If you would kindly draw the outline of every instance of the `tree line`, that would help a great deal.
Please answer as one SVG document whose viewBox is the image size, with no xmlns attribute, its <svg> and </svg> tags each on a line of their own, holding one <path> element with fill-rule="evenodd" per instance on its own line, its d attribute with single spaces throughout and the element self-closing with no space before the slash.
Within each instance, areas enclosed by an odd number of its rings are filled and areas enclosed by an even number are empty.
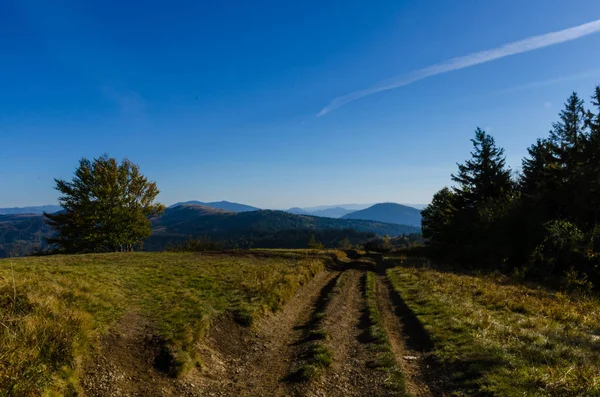
<svg viewBox="0 0 600 397">
<path fill-rule="evenodd" d="M 512 271 L 521 276 L 545 279 L 584 285 L 600 285 L 600 86 L 596 86 L 588 108 L 576 92 L 569 97 L 547 136 L 539 139 L 528 148 L 528 156 L 522 160 L 522 170 L 514 176 L 507 167 L 504 152 L 491 135 L 478 128 L 472 141 L 473 149 L 470 158 L 458 166 L 458 172 L 451 176 L 454 186 L 444 188 L 435 194 L 431 204 L 422 211 L 422 231 L 433 253 L 470 268 Z"/>
</svg>

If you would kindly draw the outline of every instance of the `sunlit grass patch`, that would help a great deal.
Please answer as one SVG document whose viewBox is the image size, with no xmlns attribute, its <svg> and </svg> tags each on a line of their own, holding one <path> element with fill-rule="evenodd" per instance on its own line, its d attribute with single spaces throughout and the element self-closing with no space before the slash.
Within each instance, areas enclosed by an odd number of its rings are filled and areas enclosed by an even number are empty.
<svg viewBox="0 0 600 397">
<path fill-rule="evenodd" d="M 388 270 L 387 274 L 396 290 L 421 322 L 434 343 L 434 353 L 451 377 L 457 388 L 467 395 L 476 392 L 487 392 L 497 395 L 525 395 L 586 396 L 600 395 L 600 302 L 595 298 L 550 291 L 544 288 L 519 285 L 502 275 L 472 276 L 444 272 L 426 267 L 410 267 L 410 263 Z"/>
<path fill-rule="evenodd" d="M 172 355 L 176 374 L 200 362 L 196 354 L 196 344 L 204 335 L 215 315 L 226 312 L 236 313 L 250 326 L 254 317 L 266 311 L 277 310 L 299 289 L 325 267 L 324 257 L 307 257 L 303 254 L 292 252 L 274 257 L 246 255 L 174 253 L 140 253 L 34 257 L 0 261 L 0 395 L 38 396 L 55 390 L 58 395 L 78 388 L 77 378 L 83 362 L 93 346 L 97 346 L 100 336 L 126 312 L 136 310 L 151 319 Z"/>
</svg>

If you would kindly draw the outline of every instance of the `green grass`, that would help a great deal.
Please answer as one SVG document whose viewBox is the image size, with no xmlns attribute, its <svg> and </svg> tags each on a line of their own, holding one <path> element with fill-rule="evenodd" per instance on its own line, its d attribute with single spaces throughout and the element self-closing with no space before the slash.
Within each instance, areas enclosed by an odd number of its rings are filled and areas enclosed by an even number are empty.
<svg viewBox="0 0 600 397">
<path fill-rule="evenodd" d="M 572 295 L 514 283 L 508 278 L 500 275 L 476 276 L 449 273 L 426 267 L 412 267 L 409 261 L 402 266 L 388 270 L 387 274 L 394 287 L 431 337 L 434 347 L 433 354 L 441 364 L 444 373 L 450 376 L 455 395 L 471 395 L 479 392 L 501 396 L 600 396 L 600 302 L 596 298 Z"/>
<path fill-rule="evenodd" d="M 386 371 L 388 375 L 386 382 L 387 386 L 401 394 L 406 396 L 406 388 L 404 375 L 398 365 L 392 350 L 389 339 L 382 322 L 381 315 L 377 302 L 377 290 L 376 277 L 373 272 L 367 271 L 364 277 L 364 288 L 366 301 L 368 320 L 368 326 L 366 333 L 374 354 L 373 365 L 377 368 Z"/>
<path fill-rule="evenodd" d="M 60 395 L 79 390 L 78 377 L 83 361 L 98 344 L 100 336 L 127 311 L 139 311 L 153 321 L 173 356 L 179 373 L 201 361 L 196 355 L 195 344 L 202 338 L 215 315 L 231 311 L 241 323 L 251 324 L 254 317 L 266 311 L 275 310 L 292 297 L 296 290 L 325 268 L 324 257 L 309 257 L 301 253 L 288 252 L 283 254 L 254 256 L 250 254 L 134 253 L 37 257 L 0 260 L 0 395 L 36 396 L 41 395 Z"/>
</svg>

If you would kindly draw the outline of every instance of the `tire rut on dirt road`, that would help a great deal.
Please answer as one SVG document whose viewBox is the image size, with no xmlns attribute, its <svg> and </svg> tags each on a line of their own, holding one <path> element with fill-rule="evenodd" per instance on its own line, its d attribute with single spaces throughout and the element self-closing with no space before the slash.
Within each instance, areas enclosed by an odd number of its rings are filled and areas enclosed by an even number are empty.
<svg viewBox="0 0 600 397">
<path fill-rule="evenodd" d="M 323 271 L 305 286 L 298 290 L 296 294 L 284 307 L 281 311 L 257 320 L 254 333 L 240 327 L 232 322 L 215 323 L 207 338 L 207 349 L 213 353 L 207 360 L 206 366 L 211 374 L 202 381 L 203 396 L 266 396 L 273 397 L 290 395 L 292 385 L 284 380 L 289 374 L 295 359 L 293 346 L 303 338 L 303 326 L 309 322 L 312 314 L 324 289 L 330 288 L 339 272 Z"/>
<path fill-rule="evenodd" d="M 85 365 L 82 383 L 86 396 L 93 397 L 110 397 L 133 396 L 156 397 L 179 396 L 194 396 L 199 395 L 195 385 L 185 381 L 172 378 L 155 368 L 157 358 L 161 355 L 165 343 L 158 336 L 152 322 L 138 311 L 131 311 L 124 314 L 120 320 L 114 325 L 108 334 L 102 337 L 99 352 Z"/>
<path fill-rule="evenodd" d="M 327 308 L 323 327 L 327 332 L 329 338 L 325 343 L 332 353 L 333 361 L 331 368 L 327 369 L 321 378 L 300 387 L 295 394 L 299 396 L 325 396 L 329 397 L 346 396 L 350 397 L 355 396 L 383 396 L 394 395 L 385 386 L 385 373 L 368 366 L 373 355 L 368 346 L 363 340 L 364 328 L 364 314 L 366 306 L 360 283 L 363 271 L 352 269 L 345 272 L 346 279 L 341 293 L 334 296 Z"/>
<path fill-rule="evenodd" d="M 376 279 L 377 285 L 377 303 L 381 316 L 382 324 L 389 339 L 392 351 L 400 368 L 405 376 L 407 393 L 412 396 L 419 397 L 444 396 L 444 392 L 441 392 L 436 380 L 436 369 L 430 357 L 431 342 L 422 327 L 411 327 L 410 321 L 402 321 L 406 317 L 398 303 L 399 297 L 392 288 L 385 276 L 380 274 Z"/>
</svg>

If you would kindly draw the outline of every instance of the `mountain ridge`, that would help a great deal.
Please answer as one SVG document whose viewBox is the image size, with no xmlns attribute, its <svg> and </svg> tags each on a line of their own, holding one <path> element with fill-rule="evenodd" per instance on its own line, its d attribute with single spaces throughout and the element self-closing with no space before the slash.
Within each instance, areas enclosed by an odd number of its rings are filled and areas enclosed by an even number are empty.
<svg viewBox="0 0 600 397">
<path fill-rule="evenodd" d="M 162 250 L 191 238 L 201 237 L 224 242 L 227 247 L 249 248 L 255 246 L 266 248 L 305 248 L 310 234 L 327 238 L 333 248 L 346 237 L 350 237 L 353 243 L 359 243 L 376 235 L 398 236 L 404 234 L 419 233 L 420 229 L 416 226 L 395 224 L 369 220 L 341 219 L 321 217 L 310 215 L 298 215 L 276 210 L 263 210 L 239 212 L 228 211 L 200 205 L 184 204 L 166 209 L 163 215 L 152 219 L 152 235 L 143 242 L 145 250 L 155 251 Z M 0 215 L 0 257 L 29 255 L 38 249 L 46 249 L 45 238 L 52 236 L 54 232 L 44 221 L 43 214 L 18 214 L 16 215 Z"/>
<path fill-rule="evenodd" d="M 421 211 L 413 207 L 395 203 L 379 203 L 363 210 L 352 212 L 343 216 L 342 219 L 354 219 L 369 220 L 388 223 L 401 224 L 419 227 L 421 226 Z"/>
<path fill-rule="evenodd" d="M 244 204 L 233 202 L 225 201 L 225 200 L 213 202 L 203 202 L 195 200 L 190 201 L 182 202 L 175 203 L 167 208 L 171 208 L 182 205 L 198 205 L 229 211 L 238 212 L 242 212 L 255 211 L 260 210 L 260 208 Z"/>
<path fill-rule="evenodd" d="M 45 212 L 48 213 L 54 213 L 62 210 L 62 207 L 57 205 L 43 205 L 39 206 L 14 207 L 4 208 L 0 208 L 0 215 L 6 215 L 29 214 L 41 214 Z"/>
</svg>

